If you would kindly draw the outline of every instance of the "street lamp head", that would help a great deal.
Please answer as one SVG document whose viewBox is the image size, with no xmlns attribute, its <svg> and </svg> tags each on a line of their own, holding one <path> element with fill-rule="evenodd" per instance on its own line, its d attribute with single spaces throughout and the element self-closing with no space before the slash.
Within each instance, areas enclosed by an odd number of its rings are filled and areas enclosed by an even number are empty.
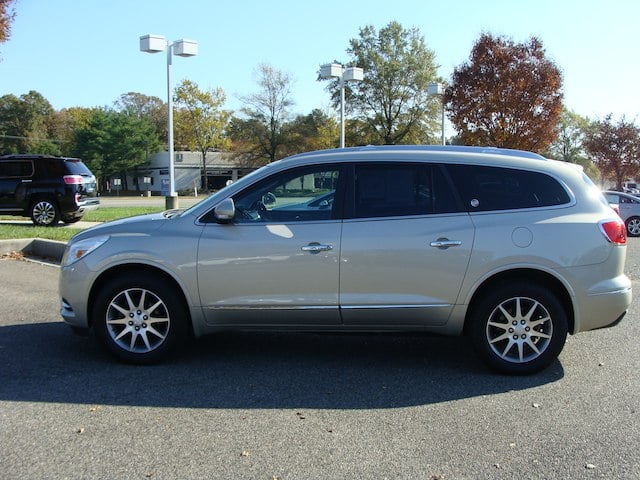
<svg viewBox="0 0 640 480">
<path fill-rule="evenodd" d="M 443 95 L 444 93 L 444 84 L 436 82 L 433 82 L 427 85 L 427 93 L 430 95 Z"/>
<path fill-rule="evenodd" d="M 189 57 L 197 55 L 198 51 L 198 43 L 194 40 L 182 39 L 173 43 L 173 51 L 175 55 L 183 57 Z"/>
<path fill-rule="evenodd" d="M 343 71 L 343 65 L 335 63 L 330 64 L 325 64 L 321 66 L 320 71 L 320 78 L 326 79 L 331 78 L 338 78 L 342 77 Z"/>
<path fill-rule="evenodd" d="M 349 67 L 344 70 L 343 77 L 344 81 L 362 81 L 364 78 L 364 72 L 362 68 L 358 67 Z"/>
<path fill-rule="evenodd" d="M 167 42 L 164 36 L 158 35 L 149 34 L 149 35 L 140 36 L 140 51 L 148 53 L 156 53 L 160 52 L 165 51 L 167 46 Z"/>
<path fill-rule="evenodd" d="M 324 79 L 335 78 L 339 78 L 343 81 L 362 81 L 364 78 L 364 72 L 362 68 L 358 67 L 344 67 L 343 65 L 335 63 L 321 65 L 320 71 L 320 78 Z"/>
</svg>

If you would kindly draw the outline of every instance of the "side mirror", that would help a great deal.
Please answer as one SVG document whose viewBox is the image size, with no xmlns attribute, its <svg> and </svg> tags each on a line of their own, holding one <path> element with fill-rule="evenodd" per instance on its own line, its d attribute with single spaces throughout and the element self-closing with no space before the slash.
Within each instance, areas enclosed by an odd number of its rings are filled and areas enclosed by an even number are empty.
<svg viewBox="0 0 640 480">
<path fill-rule="evenodd" d="M 227 198 L 214 207 L 214 215 L 216 220 L 222 223 L 230 222 L 235 216 L 235 206 L 234 202 L 232 198 Z"/>
<path fill-rule="evenodd" d="M 275 205 L 276 201 L 276 197 L 273 193 L 269 192 L 262 196 L 262 203 L 265 205 Z"/>
</svg>

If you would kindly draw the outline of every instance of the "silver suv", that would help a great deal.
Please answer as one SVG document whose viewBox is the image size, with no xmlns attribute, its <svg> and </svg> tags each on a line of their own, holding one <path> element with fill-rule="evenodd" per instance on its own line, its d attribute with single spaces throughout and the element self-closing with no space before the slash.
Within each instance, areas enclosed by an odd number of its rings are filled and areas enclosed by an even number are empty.
<svg viewBox="0 0 640 480">
<path fill-rule="evenodd" d="M 568 334 L 615 325 L 623 317 L 631 301 L 631 283 L 624 273 L 626 239 L 625 226 L 580 168 L 526 152 L 464 147 L 387 146 L 340 149 L 302 154 L 267 165 L 189 209 L 135 217 L 98 226 L 75 236 L 66 249 L 60 276 L 63 319 L 77 329 L 91 328 L 109 351 L 127 362 L 150 363 L 163 359 L 190 335 L 198 336 L 222 330 L 251 330 L 431 332 L 437 334 L 470 336 L 479 357 L 491 367 L 505 373 L 526 374 L 542 370 L 559 356 Z"/>
</svg>

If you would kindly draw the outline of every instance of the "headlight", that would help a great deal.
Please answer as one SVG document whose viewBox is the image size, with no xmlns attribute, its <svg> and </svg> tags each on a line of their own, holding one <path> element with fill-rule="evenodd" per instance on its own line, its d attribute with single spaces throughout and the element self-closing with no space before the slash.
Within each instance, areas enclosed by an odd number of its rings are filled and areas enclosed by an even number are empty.
<svg viewBox="0 0 640 480">
<path fill-rule="evenodd" d="M 110 238 L 107 236 L 99 236 L 72 243 L 65 248 L 65 252 L 61 262 L 63 267 L 70 265 L 79 260 L 105 243 Z"/>
</svg>

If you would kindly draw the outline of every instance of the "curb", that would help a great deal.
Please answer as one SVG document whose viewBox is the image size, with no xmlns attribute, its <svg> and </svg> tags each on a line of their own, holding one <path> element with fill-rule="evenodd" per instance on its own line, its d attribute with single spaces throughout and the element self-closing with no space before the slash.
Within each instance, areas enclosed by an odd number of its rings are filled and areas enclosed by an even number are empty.
<svg viewBox="0 0 640 480">
<path fill-rule="evenodd" d="M 37 239 L 0 240 L 0 254 L 4 254 L 14 252 L 20 252 L 26 255 L 53 261 L 58 264 L 61 262 L 67 243 L 65 242 L 50 240 Z"/>
</svg>

